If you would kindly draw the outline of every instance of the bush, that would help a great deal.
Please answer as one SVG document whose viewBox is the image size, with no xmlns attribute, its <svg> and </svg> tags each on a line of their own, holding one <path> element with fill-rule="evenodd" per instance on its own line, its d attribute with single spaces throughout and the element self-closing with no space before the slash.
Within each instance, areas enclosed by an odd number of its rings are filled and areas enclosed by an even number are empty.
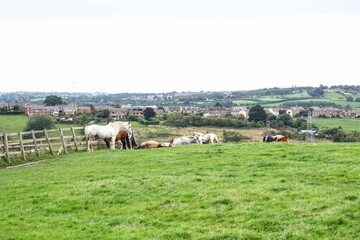
<svg viewBox="0 0 360 240">
<path fill-rule="evenodd" d="M 49 129 L 53 129 L 55 128 L 55 124 L 53 118 L 47 115 L 36 115 L 32 117 L 31 117 L 27 123 L 26 127 L 25 127 L 24 131 L 39 130 Z"/>
<path fill-rule="evenodd" d="M 36 115 L 32 117 L 31 117 L 27 123 L 27 124 L 24 130 L 25 132 L 27 131 L 36 130 L 53 129 L 55 128 L 55 124 L 53 118 L 47 115 Z M 35 135 L 37 136 L 35 137 L 41 137 L 44 135 L 39 133 Z M 24 136 L 24 138 L 27 138 L 31 136 L 29 136 Z"/>
<path fill-rule="evenodd" d="M 237 143 L 242 141 L 249 140 L 249 137 L 242 135 L 236 132 L 228 131 L 224 131 L 223 134 L 224 137 L 223 142 L 233 142 Z"/>
</svg>

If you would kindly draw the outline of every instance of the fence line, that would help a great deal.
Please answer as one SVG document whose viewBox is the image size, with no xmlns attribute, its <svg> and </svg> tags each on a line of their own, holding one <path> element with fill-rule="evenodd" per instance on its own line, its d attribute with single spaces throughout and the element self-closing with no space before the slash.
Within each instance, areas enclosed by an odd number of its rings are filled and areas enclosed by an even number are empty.
<svg viewBox="0 0 360 240">
<path fill-rule="evenodd" d="M 22 159 L 26 162 L 27 154 L 32 152 L 38 156 L 44 152 L 48 152 L 52 155 L 56 155 L 56 150 L 58 155 L 62 153 L 68 153 L 68 148 L 74 147 L 76 152 L 82 149 L 86 149 L 85 137 L 83 133 L 84 127 L 73 127 L 69 128 L 61 128 L 57 129 L 43 130 L 24 132 L 12 133 L 0 132 L 0 158 L 4 158 L 10 165 L 11 161 L 11 156 L 16 155 L 21 155 Z M 94 144 L 100 145 L 101 141 L 94 141 Z M 79 147 L 83 144 L 83 148 Z"/>
</svg>

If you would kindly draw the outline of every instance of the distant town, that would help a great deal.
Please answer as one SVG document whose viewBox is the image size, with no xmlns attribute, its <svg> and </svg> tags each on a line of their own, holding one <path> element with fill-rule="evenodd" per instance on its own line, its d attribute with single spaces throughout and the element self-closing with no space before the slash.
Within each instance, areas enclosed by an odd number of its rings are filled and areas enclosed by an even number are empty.
<svg viewBox="0 0 360 240">
<path fill-rule="evenodd" d="M 39 114 L 45 114 L 53 116 L 72 116 L 81 113 L 90 113 L 94 110 L 99 111 L 105 110 L 109 112 L 109 117 L 113 119 L 122 119 L 132 115 L 143 116 L 146 108 L 152 108 L 159 117 L 165 113 L 183 113 L 188 115 L 211 116 L 224 116 L 228 115 L 248 117 L 249 107 L 256 105 L 261 105 L 267 113 L 277 115 L 285 113 L 293 117 L 303 114 L 305 110 L 311 108 L 313 117 L 332 117 L 351 118 L 360 117 L 360 86 L 334 86 L 328 87 L 322 85 L 318 87 L 271 88 L 247 91 L 207 92 L 180 92 L 158 93 L 120 93 L 116 94 L 96 93 L 38 92 L 22 92 L 0 93 L 0 114 L 16 113 L 31 116 Z M 62 99 L 61 104 L 45 104 L 44 100 L 49 96 L 55 96 Z"/>
</svg>

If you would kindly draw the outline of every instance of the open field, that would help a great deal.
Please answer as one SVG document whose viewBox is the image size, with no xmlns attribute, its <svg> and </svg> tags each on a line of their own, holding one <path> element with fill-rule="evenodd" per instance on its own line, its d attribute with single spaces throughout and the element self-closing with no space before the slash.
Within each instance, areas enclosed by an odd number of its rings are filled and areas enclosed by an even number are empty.
<svg viewBox="0 0 360 240">
<path fill-rule="evenodd" d="M 314 117 L 313 122 L 319 129 L 330 128 L 335 128 L 342 127 L 345 132 L 358 131 L 360 131 L 360 120 L 359 118 L 353 119 L 332 118 L 325 119 L 319 118 L 315 118 Z"/>
<path fill-rule="evenodd" d="M 0 131 L 9 132 L 16 132 L 21 131 L 25 128 L 29 118 L 23 115 L 0 115 Z"/>
<path fill-rule="evenodd" d="M 360 198 L 359 194 L 360 180 L 360 160 L 359 156 L 360 144 L 329 144 L 243 143 L 239 144 L 197 145 L 168 148 L 121 151 L 99 150 L 92 153 L 85 152 L 63 155 L 33 166 L 0 171 L 0 239 L 181 239 L 360 239 Z"/>
<path fill-rule="evenodd" d="M 29 119 L 29 117 L 28 116 L 20 115 L 0 115 L 0 131 L 9 132 L 7 133 L 23 131 L 26 126 Z M 56 124 L 55 126 L 58 128 L 65 128 L 69 127 L 69 124 Z"/>
</svg>

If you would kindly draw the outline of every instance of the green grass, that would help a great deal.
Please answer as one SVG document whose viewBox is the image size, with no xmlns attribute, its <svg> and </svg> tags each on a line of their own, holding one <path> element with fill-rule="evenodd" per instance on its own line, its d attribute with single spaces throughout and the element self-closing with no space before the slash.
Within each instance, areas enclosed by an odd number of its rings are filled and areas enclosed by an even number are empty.
<svg viewBox="0 0 360 240">
<path fill-rule="evenodd" d="M 335 100 L 342 100 L 346 101 L 346 97 L 342 94 L 338 93 L 324 93 L 323 98 L 325 98 Z"/>
<path fill-rule="evenodd" d="M 0 131 L 6 132 L 9 133 L 13 133 L 21 131 L 23 131 L 25 128 L 29 119 L 29 117 L 28 116 L 20 115 L 0 115 Z M 55 124 L 56 128 L 71 128 L 69 127 L 74 126 L 76 125 L 66 124 Z"/>
<path fill-rule="evenodd" d="M 297 93 L 284 95 L 284 97 L 289 99 L 294 98 L 308 98 L 312 97 L 307 93 L 303 93 L 304 92 L 300 93 Z"/>
<path fill-rule="evenodd" d="M 323 119 L 321 118 L 315 118 L 314 117 L 313 122 L 319 129 L 328 128 L 335 128 L 342 127 L 345 132 L 358 131 L 360 131 L 360 119 L 351 119 L 331 118 Z"/>
<path fill-rule="evenodd" d="M 23 115 L 0 115 L 0 131 L 11 133 L 21 131 L 25 128 L 29 118 Z"/>
<path fill-rule="evenodd" d="M 359 191 L 360 173 L 359 156 L 360 144 L 295 144 L 247 143 L 240 144 L 198 145 L 169 148 L 121 151 L 99 150 L 92 153 L 85 152 L 63 155 L 33 167 L 10 169 L 0 171 L 0 239 L 184 239 L 360 239 L 360 200 Z"/>
<path fill-rule="evenodd" d="M 234 100 L 233 102 L 239 105 L 251 104 L 255 104 L 259 103 L 258 101 L 254 100 L 238 99 L 240 100 Z"/>
</svg>

